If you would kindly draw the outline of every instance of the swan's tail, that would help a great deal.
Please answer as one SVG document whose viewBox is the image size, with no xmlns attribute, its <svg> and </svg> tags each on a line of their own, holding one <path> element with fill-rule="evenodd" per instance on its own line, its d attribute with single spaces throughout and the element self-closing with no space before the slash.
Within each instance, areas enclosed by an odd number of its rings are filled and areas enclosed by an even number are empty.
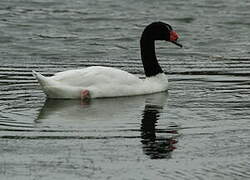
<svg viewBox="0 0 250 180">
<path fill-rule="evenodd" d="M 74 87 L 76 88 L 62 84 L 61 83 L 54 80 L 50 77 L 46 77 L 39 73 L 35 71 L 32 71 L 33 75 L 38 81 L 42 89 L 49 99 L 50 98 L 69 98 L 73 99 L 80 98 L 80 95 L 81 89 Z"/>
<path fill-rule="evenodd" d="M 48 78 L 37 72 L 33 70 L 32 69 L 32 73 L 34 77 L 38 80 L 39 84 L 43 87 L 49 86 L 50 84 L 50 82 Z"/>
</svg>

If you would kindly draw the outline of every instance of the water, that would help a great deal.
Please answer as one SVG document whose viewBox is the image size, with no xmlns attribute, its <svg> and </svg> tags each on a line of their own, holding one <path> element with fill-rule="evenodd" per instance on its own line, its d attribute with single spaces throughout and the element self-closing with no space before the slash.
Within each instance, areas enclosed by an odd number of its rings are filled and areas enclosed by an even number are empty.
<svg viewBox="0 0 250 180">
<path fill-rule="evenodd" d="M 248 0 L 238 1 L 234 0 L 220 1 L 188 1 L 180 0 L 172 2 L 160 0 L 156 2 L 148 1 L 116 1 L 106 0 L 94 1 L 38 0 L 22 1 L 0 1 L 0 148 L 0 179 L 160 179 L 250 179 L 249 145 L 250 89 L 249 77 L 250 73 L 250 10 L 250 4 Z M 170 87 L 169 92 L 145 96 L 103 99 L 95 99 L 88 103 L 82 103 L 77 100 L 68 101 L 56 100 L 48 100 L 40 89 L 37 82 L 31 75 L 31 70 L 35 70 L 47 75 L 64 70 L 99 65 L 115 67 L 143 76 L 143 70 L 140 59 L 139 46 L 139 38 L 144 27 L 151 22 L 159 20 L 170 23 L 180 35 L 184 48 L 180 49 L 171 44 L 163 42 L 156 42 L 158 60 L 169 77 Z"/>
</svg>

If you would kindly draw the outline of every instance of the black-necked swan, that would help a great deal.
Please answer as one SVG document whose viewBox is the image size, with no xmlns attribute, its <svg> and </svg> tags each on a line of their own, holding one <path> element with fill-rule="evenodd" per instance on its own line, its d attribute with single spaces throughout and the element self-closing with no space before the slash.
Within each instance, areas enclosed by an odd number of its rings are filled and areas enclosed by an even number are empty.
<svg viewBox="0 0 250 180">
<path fill-rule="evenodd" d="M 181 47 L 183 46 L 177 42 L 178 34 L 174 31 L 170 25 L 162 22 L 153 22 L 146 27 L 143 32 L 140 40 L 141 56 L 146 78 L 142 79 L 132 74 L 122 70 L 110 67 L 94 66 L 81 69 L 72 70 L 56 73 L 54 76 L 46 77 L 34 71 L 33 74 L 40 84 L 48 98 L 77 99 L 109 97 L 129 96 L 147 94 L 166 91 L 168 87 L 168 80 L 166 76 L 158 63 L 155 52 L 155 40 L 163 40 L 171 42 Z"/>
</svg>

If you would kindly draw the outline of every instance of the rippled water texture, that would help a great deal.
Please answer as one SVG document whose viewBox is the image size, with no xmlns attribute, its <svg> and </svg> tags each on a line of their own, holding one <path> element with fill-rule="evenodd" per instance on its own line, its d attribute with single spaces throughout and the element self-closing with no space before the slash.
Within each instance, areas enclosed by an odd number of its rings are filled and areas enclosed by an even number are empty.
<svg viewBox="0 0 250 180">
<path fill-rule="evenodd" d="M 250 4 L 248 0 L 197 1 L 193 0 L 189 1 L 179 0 L 169 2 L 164 0 L 154 1 L 145 0 L 139 1 L 81 0 L 30 0 L 26 1 L 14 0 L 1 0 L 0 5 L 0 169 L 0 179 L 124 179 L 147 180 L 184 179 L 250 179 L 249 143 L 250 93 Z M 33 69 L 46 75 L 65 70 L 96 65 L 116 67 L 143 77 L 143 70 L 140 59 L 139 46 L 139 38 L 144 27 L 151 22 L 159 20 L 170 23 L 180 35 L 184 48 L 180 49 L 171 44 L 164 42 L 156 42 L 158 60 L 169 77 L 169 92 L 145 96 L 104 99 L 96 99 L 83 104 L 78 101 L 47 100 L 31 73 Z"/>
</svg>

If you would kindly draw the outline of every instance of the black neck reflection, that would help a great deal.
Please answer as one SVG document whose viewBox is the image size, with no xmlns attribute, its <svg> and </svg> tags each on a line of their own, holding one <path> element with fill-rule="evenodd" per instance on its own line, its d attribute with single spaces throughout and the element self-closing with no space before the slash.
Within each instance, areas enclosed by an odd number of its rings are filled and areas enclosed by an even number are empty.
<svg viewBox="0 0 250 180">
<path fill-rule="evenodd" d="M 158 129 L 156 128 L 158 119 L 159 119 L 160 114 L 160 110 L 164 107 L 158 105 L 154 105 L 146 104 L 143 112 L 141 124 L 141 141 L 143 145 L 143 152 L 147 155 L 152 159 L 156 159 L 171 158 L 171 153 L 175 148 L 176 150 L 175 145 L 178 141 L 175 139 L 177 132 L 176 128 L 171 127 L 167 127 L 167 129 Z M 157 134 L 161 134 L 159 136 L 155 135 Z"/>
</svg>

